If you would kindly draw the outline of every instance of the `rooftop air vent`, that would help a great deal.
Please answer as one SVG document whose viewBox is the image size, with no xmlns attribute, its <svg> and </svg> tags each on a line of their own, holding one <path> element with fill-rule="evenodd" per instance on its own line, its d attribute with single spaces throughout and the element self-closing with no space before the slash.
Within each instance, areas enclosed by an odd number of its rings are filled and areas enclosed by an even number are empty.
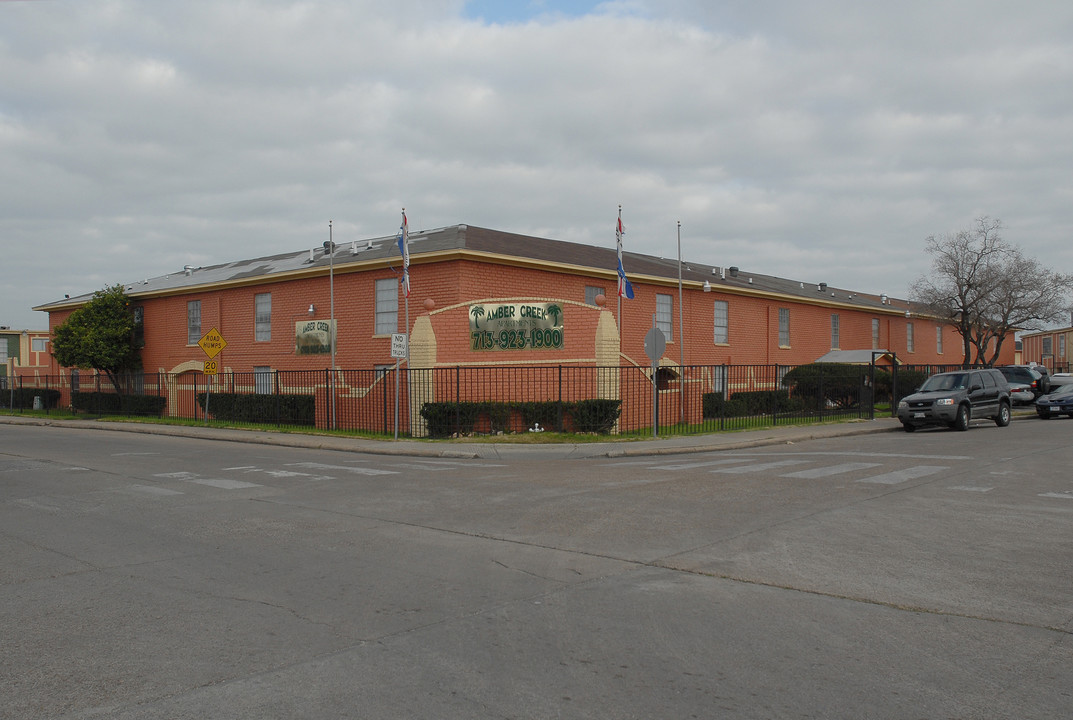
<svg viewBox="0 0 1073 720">
<path fill-rule="evenodd" d="M 731 266 L 729 269 L 730 275 L 733 277 L 737 277 L 739 272 L 739 268 L 736 266 Z"/>
<path fill-rule="evenodd" d="M 818 291 L 821 292 L 826 292 L 827 288 L 827 283 L 825 282 L 820 282 L 818 285 Z"/>
</svg>

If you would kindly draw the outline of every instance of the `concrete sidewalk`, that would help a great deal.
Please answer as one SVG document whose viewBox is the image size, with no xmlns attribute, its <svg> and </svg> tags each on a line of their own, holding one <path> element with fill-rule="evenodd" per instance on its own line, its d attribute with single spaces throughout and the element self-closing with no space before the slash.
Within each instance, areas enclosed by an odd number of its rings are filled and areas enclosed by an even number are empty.
<svg viewBox="0 0 1073 720">
<path fill-rule="evenodd" d="M 582 443 L 524 444 L 492 441 L 480 442 L 453 440 L 426 441 L 353 438 L 297 433 L 257 431 L 208 427 L 175 426 L 144 423 L 85 420 L 51 420 L 45 417 L 0 416 L 0 424 L 48 426 L 77 429 L 137 433 L 363 453 L 422 457 L 499 459 L 504 458 L 567 459 L 646 456 L 691 453 L 747 448 L 901 430 L 900 422 L 890 417 L 828 424 L 785 426 L 764 429 L 661 438 Z"/>
</svg>

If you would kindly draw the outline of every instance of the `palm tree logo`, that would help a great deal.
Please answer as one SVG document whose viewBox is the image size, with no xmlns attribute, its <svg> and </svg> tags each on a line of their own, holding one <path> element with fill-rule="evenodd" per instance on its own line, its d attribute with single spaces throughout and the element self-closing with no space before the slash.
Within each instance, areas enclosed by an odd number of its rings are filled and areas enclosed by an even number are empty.
<svg viewBox="0 0 1073 720">
<path fill-rule="evenodd" d="M 559 326 L 559 317 L 562 313 L 562 309 L 556 304 L 552 304 L 547 307 L 547 311 L 552 317 L 554 326 Z"/>
<path fill-rule="evenodd" d="M 484 306 L 478 305 L 471 307 L 470 314 L 473 318 L 474 324 L 475 329 L 479 329 L 479 322 L 478 318 L 485 314 Z"/>
</svg>

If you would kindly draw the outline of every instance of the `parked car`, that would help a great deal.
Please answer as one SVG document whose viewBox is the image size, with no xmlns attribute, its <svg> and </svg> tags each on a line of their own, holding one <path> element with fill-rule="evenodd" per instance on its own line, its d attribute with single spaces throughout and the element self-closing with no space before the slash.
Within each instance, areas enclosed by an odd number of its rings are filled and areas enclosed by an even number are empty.
<svg viewBox="0 0 1073 720">
<path fill-rule="evenodd" d="M 1035 408 L 1039 418 L 1048 419 L 1054 416 L 1064 414 L 1073 419 L 1073 384 L 1058 385 L 1053 392 L 1038 398 L 1035 402 Z"/>
<path fill-rule="evenodd" d="M 1050 377 L 1052 387 L 1068 384 L 1073 384 L 1073 374 L 1069 373 L 1054 373 Z"/>
<path fill-rule="evenodd" d="M 1003 374 L 1008 382 L 1013 382 L 1022 383 L 1030 386 L 1035 398 L 1045 393 L 1041 385 L 1042 375 L 1034 369 L 1028 366 L 1018 365 L 1008 365 L 997 368 L 999 372 Z"/>
<path fill-rule="evenodd" d="M 991 418 L 1000 428 L 1009 425 L 1011 414 L 1011 404 L 1009 386 L 1005 376 L 996 369 L 976 369 L 939 373 L 928 378 L 916 392 L 899 401 L 897 414 L 906 432 L 911 432 L 922 426 L 943 425 L 962 431 L 967 430 L 973 418 Z"/>
<path fill-rule="evenodd" d="M 1029 367 L 1041 375 L 1040 385 L 1042 393 L 1045 394 L 1050 393 L 1052 389 L 1051 374 L 1048 368 L 1044 365 L 1033 363 L 1029 363 Z"/>
<path fill-rule="evenodd" d="M 1027 405 L 1033 403 L 1036 399 L 1036 395 L 1030 386 L 1026 384 L 1018 382 L 1009 382 L 1010 394 L 1011 401 L 1013 405 Z"/>
</svg>

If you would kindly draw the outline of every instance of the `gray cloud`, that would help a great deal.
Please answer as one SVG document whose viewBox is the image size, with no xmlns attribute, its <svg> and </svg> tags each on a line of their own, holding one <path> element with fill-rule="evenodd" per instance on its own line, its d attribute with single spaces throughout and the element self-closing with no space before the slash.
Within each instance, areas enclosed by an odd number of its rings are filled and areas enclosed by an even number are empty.
<svg viewBox="0 0 1073 720">
<path fill-rule="evenodd" d="M 1073 271 L 1071 104 L 1073 7 L 1055 1 L 1016 6 L 998 2 L 903 3 L 879 7 L 848 2 L 795 3 L 609 2 L 587 17 L 547 15 L 525 23 L 490 24 L 463 17 L 463 2 L 331 2 L 143 3 L 127 0 L 0 2 L 0 235 L 4 240 L 1 324 L 45 327 L 30 305 L 182 268 L 319 245 L 333 219 L 337 242 L 393 233 L 403 205 L 415 229 L 462 222 L 611 246 L 617 204 L 622 203 L 629 249 L 671 256 L 675 253 L 676 221 L 681 220 L 683 255 L 692 260 L 900 296 L 927 267 L 924 237 L 967 227 L 983 213 L 1004 219 L 1006 237 L 1062 271 Z"/>
</svg>

